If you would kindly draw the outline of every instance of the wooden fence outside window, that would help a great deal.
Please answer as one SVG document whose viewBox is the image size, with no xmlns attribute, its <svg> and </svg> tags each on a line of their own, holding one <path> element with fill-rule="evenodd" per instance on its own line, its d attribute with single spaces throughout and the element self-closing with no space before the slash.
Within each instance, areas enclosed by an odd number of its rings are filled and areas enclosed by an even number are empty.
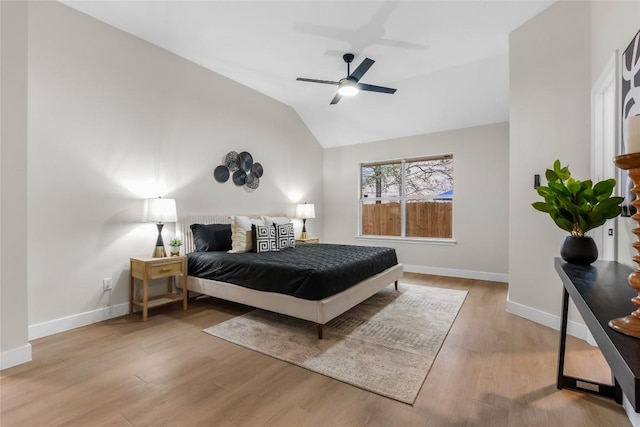
<svg viewBox="0 0 640 427">
<path fill-rule="evenodd" d="M 406 237 L 452 238 L 452 201 L 417 201 L 406 203 Z M 399 202 L 392 203 L 368 204 L 362 204 L 362 235 L 401 236 L 401 207 Z"/>
</svg>

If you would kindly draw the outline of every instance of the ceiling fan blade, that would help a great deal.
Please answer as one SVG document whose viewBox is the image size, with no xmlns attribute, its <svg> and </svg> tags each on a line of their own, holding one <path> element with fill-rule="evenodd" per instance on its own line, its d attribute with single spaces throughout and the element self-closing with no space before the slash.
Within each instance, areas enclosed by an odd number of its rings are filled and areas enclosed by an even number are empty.
<svg viewBox="0 0 640 427">
<path fill-rule="evenodd" d="M 342 97 L 343 96 L 338 93 L 337 93 L 330 103 L 330 105 L 333 105 L 338 103 Z"/>
<path fill-rule="evenodd" d="M 375 62 L 375 61 L 369 58 L 365 58 L 361 64 L 352 72 L 350 76 L 349 76 L 351 80 L 355 80 L 355 82 L 358 82 L 362 77 L 369 69 Z"/>
<path fill-rule="evenodd" d="M 367 91 L 382 93 L 394 94 L 396 91 L 396 89 L 385 87 L 359 83 L 358 86 L 360 90 Z"/>
<path fill-rule="evenodd" d="M 339 85 L 340 83 L 335 81 L 321 80 L 316 79 L 300 78 L 295 79 L 298 81 L 302 81 L 309 82 L 326 84 Z"/>
</svg>

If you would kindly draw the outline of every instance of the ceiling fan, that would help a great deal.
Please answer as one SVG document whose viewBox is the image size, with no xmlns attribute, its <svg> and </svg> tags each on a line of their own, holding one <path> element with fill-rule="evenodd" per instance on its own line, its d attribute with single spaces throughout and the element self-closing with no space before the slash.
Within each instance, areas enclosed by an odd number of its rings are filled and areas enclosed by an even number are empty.
<svg viewBox="0 0 640 427">
<path fill-rule="evenodd" d="M 357 94 L 360 90 L 367 91 L 392 94 L 396 92 L 396 89 L 362 83 L 359 82 L 362 77 L 369 69 L 373 65 L 375 61 L 369 58 L 365 58 L 359 66 L 355 69 L 353 73 L 350 73 L 350 64 L 354 58 L 354 54 L 348 53 L 343 55 L 343 59 L 347 64 L 347 77 L 336 81 L 323 80 L 303 78 L 298 77 L 296 80 L 310 82 L 335 85 L 338 85 L 338 92 L 330 103 L 330 105 L 337 104 L 343 96 L 352 96 Z"/>
</svg>

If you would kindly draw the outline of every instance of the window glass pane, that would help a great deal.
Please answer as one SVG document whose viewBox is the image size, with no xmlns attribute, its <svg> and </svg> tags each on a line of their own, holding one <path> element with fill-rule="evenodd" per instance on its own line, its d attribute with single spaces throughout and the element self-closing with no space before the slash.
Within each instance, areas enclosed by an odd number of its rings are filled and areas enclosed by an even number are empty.
<svg viewBox="0 0 640 427">
<path fill-rule="evenodd" d="M 361 198 L 399 198 L 402 178 L 402 173 L 401 162 L 369 166 L 363 165 L 361 168 Z"/>
<path fill-rule="evenodd" d="M 433 198 L 441 200 L 451 200 L 453 195 L 453 158 L 441 158 L 439 159 L 434 159 L 414 161 L 407 161 L 406 166 L 406 174 L 405 178 L 406 194 L 406 198 Z"/>
<path fill-rule="evenodd" d="M 368 235 L 391 236 L 401 236 L 401 207 L 399 202 L 395 201 L 378 201 L 365 199 L 362 203 L 362 235 Z"/>
<path fill-rule="evenodd" d="M 432 201 L 416 200 L 406 202 L 406 221 L 405 228 L 406 237 L 452 238 L 452 206 L 453 204 L 451 200 L 436 200 Z"/>
</svg>

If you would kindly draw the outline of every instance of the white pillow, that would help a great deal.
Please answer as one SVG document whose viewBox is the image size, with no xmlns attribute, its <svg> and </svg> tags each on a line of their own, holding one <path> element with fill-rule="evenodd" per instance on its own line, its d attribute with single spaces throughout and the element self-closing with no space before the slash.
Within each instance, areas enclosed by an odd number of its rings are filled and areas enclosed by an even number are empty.
<svg viewBox="0 0 640 427">
<path fill-rule="evenodd" d="M 232 253 L 244 253 L 252 250 L 252 243 L 251 226 L 252 224 L 264 226 L 264 223 L 262 219 L 254 219 L 244 216 L 230 216 L 231 221 L 232 241 L 232 248 L 227 252 Z"/>
<path fill-rule="evenodd" d="M 292 222 L 292 219 L 287 217 L 279 217 L 261 216 L 261 218 L 264 222 L 265 227 L 266 226 L 271 226 L 277 224 L 286 224 Z"/>
</svg>

